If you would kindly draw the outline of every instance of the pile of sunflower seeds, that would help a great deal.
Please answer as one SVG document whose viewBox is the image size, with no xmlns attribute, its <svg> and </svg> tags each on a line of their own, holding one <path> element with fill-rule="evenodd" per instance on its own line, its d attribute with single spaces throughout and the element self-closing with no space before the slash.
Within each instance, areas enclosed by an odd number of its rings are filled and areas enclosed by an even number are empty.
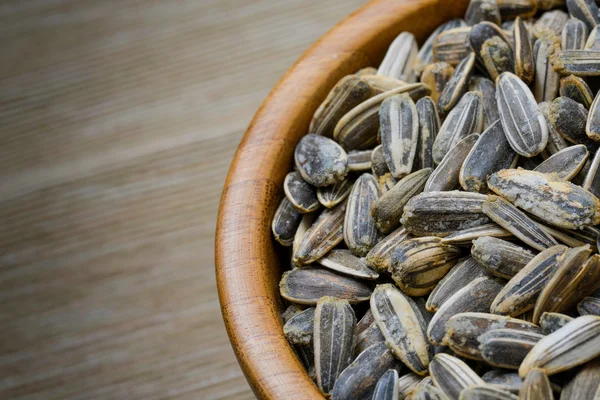
<svg viewBox="0 0 600 400">
<path fill-rule="evenodd" d="M 279 292 L 288 306 L 282 316 L 284 334 L 320 390 L 331 399 L 600 399 L 600 260 L 598 239 L 600 230 L 600 93 L 600 12 L 594 0 L 472 0 L 464 18 L 447 22 L 437 28 L 419 49 L 413 34 L 404 31 L 392 43 L 379 68 L 365 68 L 340 80 L 316 111 L 307 133 L 294 148 L 295 169 L 284 178 L 284 197 L 275 214 L 271 227 L 276 241 L 290 249 L 291 269 L 283 274 Z"/>
</svg>

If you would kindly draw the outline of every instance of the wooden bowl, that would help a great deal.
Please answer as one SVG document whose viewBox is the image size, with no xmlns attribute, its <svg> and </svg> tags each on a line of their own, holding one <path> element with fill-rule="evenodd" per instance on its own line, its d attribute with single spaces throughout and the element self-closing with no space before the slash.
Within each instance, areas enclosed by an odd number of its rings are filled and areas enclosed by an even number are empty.
<svg viewBox="0 0 600 400">
<path fill-rule="evenodd" d="M 226 328 L 239 363 L 257 397 L 289 400 L 323 398 L 283 336 L 280 315 L 283 307 L 278 285 L 283 267 L 289 266 L 289 261 L 280 262 L 271 232 L 271 219 L 283 194 L 282 185 L 285 176 L 292 166 L 294 146 L 306 132 L 313 113 L 339 79 L 364 67 L 378 65 L 391 41 L 402 31 L 410 31 L 422 42 L 435 27 L 449 19 L 463 16 L 469 0 L 373 0 L 340 23 L 310 48 L 283 77 L 264 102 L 245 133 L 230 168 L 221 199 L 217 225 L 215 253 L 218 290 Z"/>
</svg>

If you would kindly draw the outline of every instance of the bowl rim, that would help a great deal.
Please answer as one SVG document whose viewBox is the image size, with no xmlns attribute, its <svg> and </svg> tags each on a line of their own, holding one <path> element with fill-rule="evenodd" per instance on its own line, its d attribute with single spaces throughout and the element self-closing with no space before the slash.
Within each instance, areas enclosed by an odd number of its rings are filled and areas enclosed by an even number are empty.
<svg viewBox="0 0 600 400">
<path fill-rule="evenodd" d="M 306 132 L 313 113 L 340 78 L 381 60 L 389 44 L 401 31 L 410 31 L 421 41 L 442 22 L 463 16 L 469 0 L 372 0 L 339 23 L 307 50 L 281 79 L 261 105 L 245 133 L 233 159 L 223 190 L 219 208 L 215 238 L 215 265 L 218 292 L 225 326 L 238 361 L 257 398 L 281 398 L 286 399 L 323 398 L 322 394 L 307 375 L 302 365 L 282 333 L 280 311 L 283 304 L 279 296 L 278 284 L 281 273 L 280 263 L 271 233 L 271 219 L 282 196 L 282 183 L 292 164 L 292 155 L 295 144 Z"/>
</svg>

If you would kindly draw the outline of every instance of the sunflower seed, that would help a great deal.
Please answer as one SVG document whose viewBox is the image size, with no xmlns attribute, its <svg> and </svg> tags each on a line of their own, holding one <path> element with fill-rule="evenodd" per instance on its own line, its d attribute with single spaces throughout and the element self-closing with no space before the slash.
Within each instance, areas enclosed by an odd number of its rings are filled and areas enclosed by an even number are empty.
<svg viewBox="0 0 600 400">
<path fill-rule="evenodd" d="M 284 191 L 287 198 L 298 211 L 302 213 L 309 213 L 317 210 L 320 205 L 316 193 L 316 189 L 305 181 L 298 171 L 293 171 L 287 175 L 284 181 Z"/>
<path fill-rule="evenodd" d="M 586 133 L 588 137 L 595 141 L 600 141 L 600 96 L 596 96 L 593 102 L 590 107 L 589 117 L 587 118 L 586 129 Z"/>
<path fill-rule="evenodd" d="M 314 365 L 314 352 L 312 344 L 310 346 L 306 346 L 292 345 L 292 347 L 306 370 L 308 375 L 313 381 L 316 380 L 315 370 Z"/>
<path fill-rule="evenodd" d="M 346 179 L 339 181 L 332 185 L 325 187 L 321 187 L 317 189 L 317 197 L 320 203 L 327 208 L 334 208 L 345 200 L 349 195 L 351 190 L 354 183 L 354 179 L 347 178 Z"/>
<path fill-rule="evenodd" d="M 385 159 L 383 152 L 383 148 L 381 144 L 373 149 L 371 156 L 371 161 L 373 176 L 380 177 L 390 172 Z"/>
<path fill-rule="evenodd" d="M 496 0 L 471 0 L 465 14 L 465 19 L 468 25 L 472 26 L 480 22 L 487 21 L 500 25 L 501 21 L 500 12 L 497 5 Z"/>
<path fill-rule="evenodd" d="M 295 315 L 286 322 L 283 328 L 284 335 L 289 342 L 293 344 L 306 346 L 312 344 L 313 340 L 314 317 L 315 311 L 315 307 L 311 307 Z"/>
<path fill-rule="evenodd" d="M 404 93 L 416 100 L 430 94 L 429 86 L 419 83 L 403 85 L 395 89 L 377 95 L 359 104 L 343 116 L 338 122 L 334 130 L 333 138 L 346 150 L 362 150 L 374 147 L 377 141 L 377 133 L 380 127 L 379 110 L 382 102 L 386 99 L 395 95 Z"/>
<path fill-rule="evenodd" d="M 502 126 L 509 142 L 512 147 L 517 153 L 526 157 L 531 157 L 541 152 L 547 144 L 548 138 L 548 133 L 546 123 L 529 88 L 516 76 L 516 75 L 507 72 L 498 77 L 497 84 L 496 97 L 499 109 Z"/>
<path fill-rule="evenodd" d="M 391 262 L 390 272 L 394 281 L 403 292 L 411 296 L 418 296 L 426 294 L 432 291 L 435 285 L 440 281 L 456 262 L 461 253 L 460 249 L 454 246 L 442 244 L 439 238 L 435 237 L 423 237 L 407 240 L 398 244 L 394 250 Z"/>
<path fill-rule="evenodd" d="M 527 84 L 531 83 L 533 79 L 535 71 L 535 63 L 533 50 L 529 32 L 524 22 L 521 17 L 517 17 L 514 24 L 514 48 L 515 74 Z"/>
<path fill-rule="evenodd" d="M 372 74 L 366 75 L 361 76 L 361 79 L 369 84 L 369 85 L 373 90 L 375 95 L 383 93 L 388 91 L 393 90 L 407 84 L 407 82 L 391 77 L 375 75 L 377 71 L 375 69 Z"/>
<path fill-rule="evenodd" d="M 471 31 L 471 27 L 460 27 L 446 30 L 437 35 L 434 41 L 432 49 L 434 62 L 438 62 L 443 61 L 455 67 L 461 60 L 468 56 L 470 49 L 468 45 L 468 39 Z"/>
<path fill-rule="evenodd" d="M 473 246 L 471 250 L 472 256 L 477 263 L 491 274 L 498 277 L 506 279 L 510 279 L 522 269 L 534 258 L 535 254 L 528 250 L 512 243 L 499 239 L 491 237 L 482 237 L 473 241 Z"/>
<path fill-rule="evenodd" d="M 533 83 L 533 93 L 537 102 L 552 101 L 556 96 L 558 92 L 560 84 L 560 75 L 554 71 L 549 60 L 556 52 L 560 50 L 560 43 L 558 37 L 554 36 L 541 36 L 535 43 L 533 51 L 535 62 L 535 77 Z"/>
<path fill-rule="evenodd" d="M 569 98 L 563 97 L 557 97 L 551 104 L 549 108 L 549 118 L 554 129 L 569 142 L 576 144 L 584 144 L 591 152 L 595 152 L 599 145 L 587 136 L 586 131 L 586 124 L 588 113 L 584 106 Z"/>
<path fill-rule="evenodd" d="M 331 393 L 338 376 L 352 361 L 354 337 L 354 327 L 356 320 L 353 309 L 347 301 L 325 296 L 317 302 L 314 318 L 314 340 L 315 370 L 318 387 L 325 393 Z"/>
<path fill-rule="evenodd" d="M 507 46 L 512 46 L 512 42 L 498 25 L 490 22 L 482 22 L 475 25 L 472 29 L 469 38 L 469 42 L 479 61 L 483 63 L 482 48 L 485 42 L 490 39 L 497 38 L 504 42 Z M 513 58 L 512 53 L 510 58 Z"/>
<path fill-rule="evenodd" d="M 563 28 L 569 19 L 569 15 L 561 10 L 555 10 L 553 11 L 549 11 L 542 14 L 535 23 L 532 30 L 533 35 L 537 38 L 539 38 L 546 35 L 560 37 L 562 32 Z"/>
<path fill-rule="evenodd" d="M 435 356 L 432 360 L 430 366 L 430 373 L 434 384 L 444 392 L 450 399 L 455 400 L 459 399 L 461 391 L 466 388 L 477 385 L 482 385 L 486 383 L 465 363 L 456 357 L 441 353 Z"/>
<path fill-rule="evenodd" d="M 374 202 L 371 212 L 376 225 L 379 230 L 384 233 L 388 233 L 395 229 L 399 226 L 404 207 L 411 198 L 422 192 L 426 182 L 432 172 L 431 168 L 426 168 L 408 175 L 401 180 L 391 189 Z"/>
<path fill-rule="evenodd" d="M 433 291 L 427 299 L 426 308 L 429 312 L 436 312 L 442 304 L 458 291 L 472 281 L 477 278 L 488 276 L 487 272 L 477 264 L 478 263 L 470 256 L 459 261 L 442 280 L 438 283 Z"/>
<path fill-rule="evenodd" d="M 354 185 L 349 196 L 346 208 L 343 231 L 344 240 L 349 249 L 356 255 L 361 256 L 365 256 L 372 247 L 381 239 L 381 235 L 377 229 L 375 222 L 371 215 L 371 209 L 379 197 L 379 187 L 375 178 L 367 173 L 363 173 L 358 179 Z"/>
<path fill-rule="evenodd" d="M 580 365 L 600 355 L 600 317 L 588 315 L 576 318 L 563 327 L 547 336 L 538 342 L 529 353 L 519 368 L 520 377 L 525 377 L 534 368 L 540 368 L 548 375 L 553 375 Z"/>
<path fill-rule="evenodd" d="M 371 346 L 358 355 L 354 361 L 340 374 L 333 389 L 332 395 L 332 399 L 348 399 L 369 400 L 371 399 L 378 380 L 384 373 L 390 369 L 400 370 L 402 365 L 387 348 L 384 342 L 380 342 Z"/>
<path fill-rule="evenodd" d="M 589 32 L 585 23 L 580 20 L 575 18 L 570 18 L 565 24 L 562 31 L 561 36 L 561 50 L 580 50 L 584 49 L 587 39 Z"/>
<path fill-rule="evenodd" d="M 472 386 L 463 390 L 460 395 L 460 400 L 518 400 L 518 397 L 509 392 L 493 386 L 491 385 L 480 385 L 476 386 Z"/>
<path fill-rule="evenodd" d="M 543 155 L 545 154 L 547 158 L 563 149 L 567 148 L 568 144 L 562 136 L 554 127 L 551 123 L 549 116 L 549 112 L 550 104 L 546 102 L 541 102 L 538 106 L 543 115 L 546 122 L 548 133 L 548 141 L 547 145 L 542 154 Z"/>
<path fill-rule="evenodd" d="M 275 239 L 283 246 L 291 246 L 293 242 L 296 231 L 302 220 L 302 215 L 285 196 L 281 201 L 274 215 L 272 223 L 272 231 Z"/>
<path fill-rule="evenodd" d="M 573 319 L 572 317 L 563 314 L 550 312 L 545 312 L 540 316 L 539 326 L 541 327 L 543 335 L 547 335 L 561 328 Z"/>
<path fill-rule="evenodd" d="M 357 356 L 369 347 L 375 344 L 385 341 L 385 338 L 381 332 L 377 324 L 373 319 L 370 325 L 364 330 L 360 333 L 356 332 L 356 340 L 355 353 Z"/>
<path fill-rule="evenodd" d="M 488 217 L 501 226 L 506 229 L 527 244 L 535 249 L 540 251 L 557 244 L 553 237 L 544 231 L 529 217 L 510 203 L 502 198 L 495 196 L 489 196 L 487 200 L 482 206 L 482 210 Z M 495 174 L 490 177 L 490 183 L 492 178 Z M 495 190 L 495 186 L 490 188 Z"/>
<path fill-rule="evenodd" d="M 375 246 L 371 249 L 365 258 L 366 265 L 371 268 L 381 273 L 387 272 L 391 265 L 392 254 L 397 245 L 413 237 L 403 227 L 399 227 L 383 239 Z"/>
<path fill-rule="evenodd" d="M 484 334 L 479 337 L 481 354 L 483 358 L 488 364 L 498 368 L 511 369 L 518 369 L 521 363 L 533 346 L 545 336 L 541 334 L 512 329 L 503 328 L 490 331 Z"/>
<path fill-rule="evenodd" d="M 280 284 L 280 292 L 283 298 L 289 301 L 300 304 L 315 305 L 322 296 L 332 296 L 346 300 L 353 304 L 368 300 L 373 289 L 370 285 L 346 276 L 341 275 L 324 269 L 302 268 L 284 272 Z"/>
<path fill-rule="evenodd" d="M 515 62 L 511 46 L 504 40 L 497 36 L 495 36 L 485 41 L 481 47 L 480 56 L 487 71 L 490 77 L 494 80 L 500 75 L 505 72 L 514 72 L 513 66 Z"/>
<path fill-rule="evenodd" d="M 600 380 L 597 379 L 600 374 L 600 359 L 595 359 L 585 364 L 570 381 L 563 388 L 560 399 L 562 400 L 577 399 L 597 399 L 600 395 Z"/>
<path fill-rule="evenodd" d="M 599 32 L 597 25 L 590 33 L 590 34 L 584 46 L 585 50 L 600 50 L 600 30 Z"/>
<path fill-rule="evenodd" d="M 431 377 L 429 376 L 428 376 L 424 378 L 417 384 L 417 387 L 429 386 L 433 386 L 433 382 Z"/>
<path fill-rule="evenodd" d="M 600 298 L 592 297 L 586 297 L 581 300 L 577 306 L 577 309 L 580 315 L 591 315 L 600 316 Z"/>
<path fill-rule="evenodd" d="M 483 312 L 489 309 L 491 303 L 502 288 L 502 284 L 496 280 L 486 277 L 480 277 L 473 280 L 468 284 L 456 292 L 449 298 L 445 301 L 434 315 L 427 329 L 427 335 L 430 341 L 434 345 L 446 345 L 449 341 L 445 338 L 446 334 L 446 322 L 455 314 L 467 312 Z"/>
<path fill-rule="evenodd" d="M 379 274 L 366 266 L 364 260 L 353 255 L 349 250 L 339 249 L 334 249 L 322 258 L 316 261 L 321 265 L 329 269 L 357 278 L 362 279 L 373 280 L 378 278 Z"/>
<path fill-rule="evenodd" d="M 562 75 L 567 75 L 572 74 L 578 76 L 596 76 L 600 75 L 600 51 L 582 50 L 563 50 L 555 53 L 550 60 L 553 66 L 554 70 Z"/>
<path fill-rule="evenodd" d="M 391 369 L 383 374 L 377 383 L 374 390 L 372 400 L 397 400 L 399 395 L 399 391 L 398 382 L 399 380 L 398 371 Z"/>
<path fill-rule="evenodd" d="M 496 0 L 503 20 L 509 19 L 513 19 L 519 16 L 525 18 L 533 16 L 537 11 L 537 2 L 534 0 Z"/>
<path fill-rule="evenodd" d="M 434 168 L 432 152 L 432 147 L 440 126 L 440 120 L 435 103 L 431 97 L 424 97 L 417 102 L 416 105 L 418 116 L 418 122 L 419 128 L 417 146 L 413 169 Z"/>
<path fill-rule="evenodd" d="M 468 91 L 478 91 L 482 93 L 483 97 L 483 110 L 484 120 L 483 129 L 488 129 L 492 123 L 499 119 L 498 107 L 496 100 L 496 93 L 495 84 L 489 79 L 481 77 L 472 77 L 468 87 Z"/>
<path fill-rule="evenodd" d="M 495 223 L 491 223 L 458 231 L 442 239 L 442 243 L 458 245 L 469 245 L 476 239 L 484 237 L 507 238 L 514 238 L 514 236 L 509 232 Z"/>
<path fill-rule="evenodd" d="M 567 180 L 573 179 L 579 172 L 587 161 L 590 153 L 584 145 L 575 145 L 562 150 L 550 157 L 541 164 L 536 167 L 533 171 L 548 174 L 556 174 L 560 179 Z"/>
<path fill-rule="evenodd" d="M 437 104 L 440 111 L 444 115 L 451 111 L 453 107 L 457 104 L 465 92 L 469 82 L 475 63 L 475 53 L 471 53 L 461 61 L 454 70 L 452 76 L 445 86 L 440 96 Z"/>
<path fill-rule="evenodd" d="M 487 197 L 478 193 L 451 191 L 449 192 L 428 192 L 420 194 L 411 199 L 405 207 L 401 222 L 407 231 L 417 236 L 436 236 L 445 237 L 457 231 L 488 224 L 492 221 L 483 214 L 482 206 Z"/>
<path fill-rule="evenodd" d="M 527 375 L 520 390 L 519 395 L 519 400 L 539 400 L 552 399 L 553 397 L 551 384 L 547 376 L 542 369 L 533 368 Z"/>
<path fill-rule="evenodd" d="M 360 77 L 363 76 L 368 75 L 372 75 L 376 73 L 377 69 L 373 67 L 364 67 L 366 68 L 362 68 L 356 72 L 355 71 L 355 75 Z"/>
<path fill-rule="evenodd" d="M 454 68 L 449 64 L 445 62 L 437 62 L 426 66 L 421 77 L 421 82 L 428 85 L 431 89 L 431 97 L 436 104 L 451 78 L 454 72 Z"/>
<path fill-rule="evenodd" d="M 419 386 L 415 389 L 410 397 L 410 400 L 447 400 L 449 399 L 443 391 L 431 385 L 422 385 L 424 386 Z"/>
<path fill-rule="evenodd" d="M 423 378 L 416 374 L 411 372 L 407 374 L 400 377 L 398 381 L 398 389 L 399 387 L 398 395 L 398 399 L 401 400 L 405 399 L 417 386 L 421 382 Z"/>
<path fill-rule="evenodd" d="M 465 137 L 473 133 L 482 132 L 483 122 L 483 108 L 482 93 L 478 92 L 467 92 L 447 116 L 438 133 L 433 145 L 433 158 L 436 163 L 440 163 L 449 150 Z"/>
<path fill-rule="evenodd" d="M 581 78 L 573 75 L 571 75 L 562 78 L 560 82 L 560 96 L 570 98 L 583 105 L 587 109 L 589 109 L 593 102 L 594 98 L 593 94 L 591 90 L 585 81 Z"/>
<path fill-rule="evenodd" d="M 352 151 L 347 154 L 348 158 L 348 163 L 349 171 L 360 172 L 369 171 L 372 167 L 371 162 L 372 150 L 363 150 L 361 151 Z"/>
<path fill-rule="evenodd" d="M 426 192 L 443 191 L 451 191 L 460 187 L 460 173 L 465 160 L 472 150 L 479 138 L 479 134 L 470 134 L 464 138 L 455 145 L 449 149 L 437 167 L 429 177 L 424 189 Z"/>
<path fill-rule="evenodd" d="M 533 324 L 522 320 L 493 314 L 473 312 L 467 312 L 452 315 L 446 324 L 446 339 L 450 348 L 458 355 L 469 358 L 478 360 L 482 360 L 479 337 L 487 332 L 502 328 L 518 330 L 526 332 L 540 333 L 540 328 Z"/>
<path fill-rule="evenodd" d="M 343 227 L 344 217 L 346 210 L 345 201 L 332 209 L 325 209 L 303 236 L 293 254 L 293 262 L 297 264 L 309 264 L 324 256 L 328 252 L 343 240 Z"/>
<path fill-rule="evenodd" d="M 344 179 L 348 171 L 347 158 L 346 152 L 336 143 L 332 140 L 323 136 L 312 134 L 308 134 L 303 137 L 295 148 L 294 159 L 295 157 L 295 164 L 303 179 L 310 184 L 319 187 L 330 185 Z"/>
<path fill-rule="evenodd" d="M 401 32 L 394 40 L 390 46 L 377 72 L 377 75 L 390 76 L 411 83 L 415 81 L 414 69 L 413 68 L 418 52 L 418 46 L 414 35 L 408 32 Z"/>
<path fill-rule="evenodd" d="M 588 191 L 595 196 L 600 196 L 600 151 L 595 154 L 590 166 L 589 170 L 586 175 L 584 181 L 582 185 L 583 189 Z"/>
<path fill-rule="evenodd" d="M 405 95 L 396 95 L 386 99 L 382 104 L 379 112 L 380 116 L 381 136 L 384 157 L 389 168 L 395 178 L 401 178 L 411 172 L 416 152 L 419 129 L 419 123 L 416 105 L 411 98 Z"/>
<path fill-rule="evenodd" d="M 420 375 L 426 374 L 429 363 L 429 344 L 425 335 L 426 323 L 417 306 L 412 299 L 406 296 L 391 284 L 378 285 L 371 297 L 370 306 L 376 322 L 386 340 L 386 344 L 393 354 L 414 372 Z"/>
<path fill-rule="evenodd" d="M 595 196 L 576 185 L 562 180 L 555 176 L 532 171 L 508 169 L 492 174 L 488 180 L 488 185 L 493 191 L 509 200 L 522 209 L 527 211 L 551 225 L 568 229 L 579 229 L 583 227 L 600 223 L 600 201 Z"/>
<path fill-rule="evenodd" d="M 570 15 L 575 18 L 579 19 L 585 23 L 589 30 L 591 30 L 600 22 L 598 5 L 592 0 L 566 0 L 566 4 Z"/>
<path fill-rule="evenodd" d="M 523 381 L 517 372 L 510 371 L 506 370 L 494 369 L 482 375 L 482 378 L 488 385 L 508 391 L 512 393 L 518 393 L 522 385 Z"/>
<path fill-rule="evenodd" d="M 453 19 L 441 25 L 432 32 L 420 49 L 414 64 L 414 68 L 417 75 L 422 75 L 425 69 L 433 63 L 433 48 L 434 42 L 438 35 L 444 31 L 456 28 L 465 27 L 467 26 L 466 22 L 461 19 Z M 422 79 L 420 80 L 424 83 L 427 83 Z"/>
<path fill-rule="evenodd" d="M 355 333 L 357 337 L 368 328 L 374 322 L 374 318 L 370 310 L 368 309 L 367 309 L 362 318 L 358 321 L 355 329 Z"/>
</svg>

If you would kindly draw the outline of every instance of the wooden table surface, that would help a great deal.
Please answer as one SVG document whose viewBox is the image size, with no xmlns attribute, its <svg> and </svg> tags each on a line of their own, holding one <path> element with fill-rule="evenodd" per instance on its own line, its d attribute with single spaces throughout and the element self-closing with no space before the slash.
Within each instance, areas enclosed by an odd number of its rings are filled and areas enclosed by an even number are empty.
<svg viewBox="0 0 600 400">
<path fill-rule="evenodd" d="M 125 1 L 7 0 L 0 3 L 0 230 L 0 326 L 0 399 L 181 399 L 254 398 L 233 356 L 221 318 L 214 280 L 213 241 L 218 200 L 230 160 L 251 117 L 276 81 L 307 47 L 343 17 L 363 4 L 364 0 L 129 0 Z"/>
</svg>

